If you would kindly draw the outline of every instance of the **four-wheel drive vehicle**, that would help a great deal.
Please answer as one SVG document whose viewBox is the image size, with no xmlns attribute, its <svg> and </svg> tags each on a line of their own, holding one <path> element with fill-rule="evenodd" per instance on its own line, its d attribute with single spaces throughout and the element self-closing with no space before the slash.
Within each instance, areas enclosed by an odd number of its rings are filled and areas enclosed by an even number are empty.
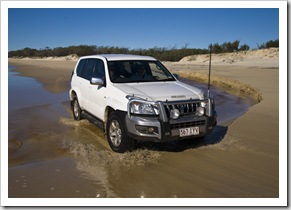
<svg viewBox="0 0 291 210">
<path fill-rule="evenodd" d="M 109 144 L 113 151 L 118 152 L 122 152 L 129 151 L 133 148 L 136 141 L 148 141 L 163 142 L 196 137 L 202 137 L 210 133 L 216 124 L 216 112 L 214 108 L 214 100 L 206 95 L 199 89 L 176 80 L 178 76 L 170 73 L 164 65 L 153 57 L 145 56 L 108 54 L 106 55 L 96 55 L 81 57 L 77 63 L 72 75 L 71 82 L 71 87 L 69 94 L 73 112 L 74 119 L 79 120 L 86 115 L 98 120 L 105 130 Z"/>
</svg>

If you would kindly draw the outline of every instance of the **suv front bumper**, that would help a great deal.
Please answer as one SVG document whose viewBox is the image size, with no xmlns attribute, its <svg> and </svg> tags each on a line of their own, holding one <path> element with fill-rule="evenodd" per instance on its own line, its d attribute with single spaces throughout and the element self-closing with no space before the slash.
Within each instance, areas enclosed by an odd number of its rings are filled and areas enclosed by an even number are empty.
<svg viewBox="0 0 291 210">
<path fill-rule="evenodd" d="M 162 121 L 158 116 L 152 117 L 154 116 L 144 116 L 132 115 L 130 116 L 126 115 L 126 124 L 129 136 L 134 139 L 141 141 L 150 141 L 161 142 L 172 141 L 181 139 L 201 137 L 205 136 L 211 133 L 213 129 L 216 124 L 216 113 L 215 110 L 211 117 L 204 115 L 206 116 L 199 117 L 193 114 L 182 116 L 175 120 L 171 119 L 166 121 Z M 180 137 L 180 129 L 191 128 L 195 127 L 199 132 L 193 135 Z"/>
</svg>

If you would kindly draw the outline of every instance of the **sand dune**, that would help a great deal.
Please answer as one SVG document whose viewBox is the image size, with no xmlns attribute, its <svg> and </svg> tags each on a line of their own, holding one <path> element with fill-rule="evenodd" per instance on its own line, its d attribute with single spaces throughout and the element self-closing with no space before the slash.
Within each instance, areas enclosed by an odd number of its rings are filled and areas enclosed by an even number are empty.
<svg viewBox="0 0 291 210">
<path fill-rule="evenodd" d="M 277 48 L 272 48 L 268 49 L 265 49 L 245 51 L 230 53 L 212 54 L 211 60 L 212 64 L 217 65 L 226 65 L 233 64 L 231 65 L 249 66 L 272 67 L 278 67 L 279 49 Z M 209 56 L 208 54 L 206 55 L 194 55 L 185 57 L 178 62 L 182 64 L 189 63 L 199 65 L 204 65 L 204 64 L 208 65 L 209 60 Z"/>
</svg>

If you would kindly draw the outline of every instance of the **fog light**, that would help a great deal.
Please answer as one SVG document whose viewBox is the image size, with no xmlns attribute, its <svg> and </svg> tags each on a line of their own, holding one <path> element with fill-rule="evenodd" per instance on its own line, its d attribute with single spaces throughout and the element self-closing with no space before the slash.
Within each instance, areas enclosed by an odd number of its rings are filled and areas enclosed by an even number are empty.
<svg viewBox="0 0 291 210">
<path fill-rule="evenodd" d="M 170 118 L 173 119 L 177 119 L 180 115 L 180 111 L 177 109 L 172 109 L 170 112 Z"/>
<path fill-rule="evenodd" d="M 145 126 L 137 125 L 135 126 L 137 131 L 140 133 L 147 134 L 158 134 L 158 127 L 152 126 Z"/>
<path fill-rule="evenodd" d="M 198 107 L 196 110 L 196 114 L 199 116 L 203 116 L 204 114 L 204 110 L 206 110 L 202 107 Z"/>
<path fill-rule="evenodd" d="M 147 133 L 148 132 L 148 128 L 145 126 L 135 125 L 137 126 L 135 126 L 137 131 L 141 133 Z"/>
<path fill-rule="evenodd" d="M 149 133 L 153 133 L 154 132 L 154 128 L 153 127 L 149 127 L 148 130 Z"/>
</svg>

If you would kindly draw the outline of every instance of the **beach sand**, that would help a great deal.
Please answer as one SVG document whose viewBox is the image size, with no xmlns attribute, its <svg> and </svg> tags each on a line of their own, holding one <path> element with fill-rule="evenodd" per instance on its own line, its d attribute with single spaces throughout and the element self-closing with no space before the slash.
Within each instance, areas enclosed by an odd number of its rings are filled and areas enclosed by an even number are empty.
<svg viewBox="0 0 291 210">
<path fill-rule="evenodd" d="M 98 133 L 103 139 L 101 144 L 90 140 L 82 145 L 76 141 L 67 143 L 71 146 L 66 148 L 64 154 L 70 149 L 74 161 L 67 155 L 59 155 L 55 158 L 40 162 L 40 166 L 32 166 L 26 167 L 14 161 L 9 166 L 9 196 L 14 197 L 142 197 L 151 197 L 166 198 L 177 197 L 200 198 L 279 198 L 279 73 L 278 59 L 267 65 L 261 65 L 257 63 L 248 63 L 248 65 L 239 63 L 214 63 L 212 67 L 212 78 L 217 80 L 215 84 L 226 91 L 246 97 L 250 97 L 258 103 L 253 105 L 244 115 L 227 124 L 218 126 L 221 138 L 210 140 L 206 143 L 188 144 L 177 151 L 168 151 L 160 145 L 154 149 L 135 151 L 130 154 L 116 154 L 109 151 L 107 143 L 102 134 Z M 17 66 L 16 71 L 22 75 L 34 78 L 43 85 L 45 89 L 53 93 L 60 93 L 68 90 L 71 73 L 77 60 L 9 59 L 9 64 Z M 205 82 L 208 71 L 208 63 L 183 61 L 184 62 L 164 62 L 165 66 L 173 72 L 185 77 L 198 79 Z M 44 178 L 54 182 L 49 171 L 57 171 L 56 167 L 63 167 L 62 173 L 71 173 L 70 180 L 66 180 L 65 175 L 59 176 L 55 179 L 64 179 L 62 189 L 56 193 L 55 187 L 46 186 L 48 193 L 40 193 L 37 186 Z M 38 177 L 35 183 L 31 182 L 29 194 L 24 187 L 18 187 L 16 183 L 22 175 L 27 179 L 33 180 L 36 176 L 38 169 L 47 171 L 42 179 Z M 60 119 L 77 129 L 69 115 Z M 84 126 L 91 131 L 97 131 L 85 122 Z M 76 183 L 76 188 L 70 187 L 69 181 Z M 69 165 L 64 164 L 70 158 Z M 77 136 L 82 139 L 88 136 Z"/>
</svg>

